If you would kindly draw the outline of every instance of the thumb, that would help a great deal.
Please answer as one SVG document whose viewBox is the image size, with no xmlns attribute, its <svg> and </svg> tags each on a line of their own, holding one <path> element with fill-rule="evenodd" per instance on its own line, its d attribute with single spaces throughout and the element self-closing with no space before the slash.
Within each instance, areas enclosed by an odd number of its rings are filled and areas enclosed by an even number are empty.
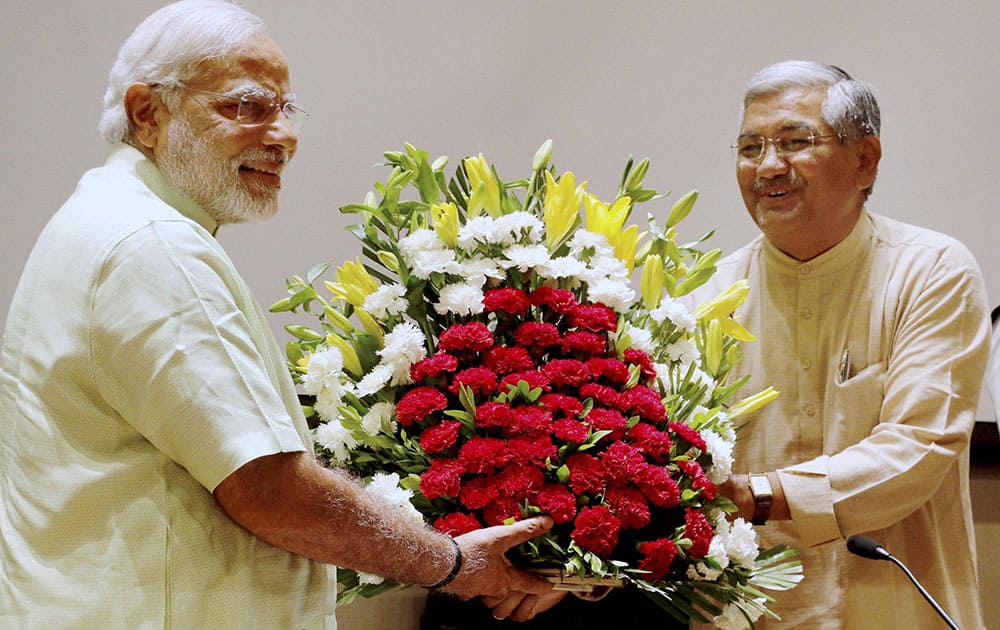
<svg viewBox="0 0 1000 630">
<path fill-rule="evenodd" d="M 553 521 L 549 516 L 540 516 L 516 522 L 505 527 L 506 531 L 498 538 L 498 542 L 506 549 L 513 547 L 537 537 L 552 529 Z"/>
</svg>

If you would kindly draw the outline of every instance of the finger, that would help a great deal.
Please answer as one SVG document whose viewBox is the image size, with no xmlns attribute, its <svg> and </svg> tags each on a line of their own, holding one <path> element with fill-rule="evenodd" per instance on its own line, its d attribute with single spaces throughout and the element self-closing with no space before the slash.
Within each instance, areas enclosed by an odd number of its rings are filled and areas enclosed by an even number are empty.
<svg viewBox="0 0 1000 630">
<path fill-rule="evenodd" d="M 506 531 L 498 538 L 499 542 L 506 548 L 510 548 L 537 537 L 551 529 L 554 523 L 550 517 L 546 516 L 540 516 L 516 522 L 508 526 L 505 526 Z"/>
<path fill-rule="evenodd" d="M 514 569 L 509 569 L 508 574 L 510 578 L 509 588 L 513 591 L 519 591 L 523 593 L 538 594 L 538 595 L 550 593 L 553 589 L 553 584 L 547 580 L 531 573 Z"/>
<path fill-rule="evenodd" d="M 513 621 L 522 622 L 530 619 L 536 615 L 534 611 L 539 599 L 537 595 L 529 594 L 520 600 L 515 608 L 506 616 Z"/>
<path fill-rule="evenodd" d="M 502 599 L 494 606 L 490 606 L 493 617 L 498 620 L 510 617 L 514 611 L 518 608 L 527 597 L 535 597 L 522 593 L 513 593 L 507 597 Z"/>
</svg>

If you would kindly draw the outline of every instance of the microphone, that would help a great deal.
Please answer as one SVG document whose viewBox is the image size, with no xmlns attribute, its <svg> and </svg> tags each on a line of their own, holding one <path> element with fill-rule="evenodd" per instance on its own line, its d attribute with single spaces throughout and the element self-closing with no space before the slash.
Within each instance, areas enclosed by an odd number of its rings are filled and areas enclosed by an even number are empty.
<svg viewBox="0 0 1000 630">
<path fill-rule="evenodd" d="M 849 552 L 864 558 L 876 560 L 887 560 L 893 563 L 903 571 L 925 599 L 952 630 L 961 630 L 956 624 L 917 580 L 907 567 L 873 539 L 862 535 L 853 535 L 847 539 L 847 548 Z"/>
</svg>

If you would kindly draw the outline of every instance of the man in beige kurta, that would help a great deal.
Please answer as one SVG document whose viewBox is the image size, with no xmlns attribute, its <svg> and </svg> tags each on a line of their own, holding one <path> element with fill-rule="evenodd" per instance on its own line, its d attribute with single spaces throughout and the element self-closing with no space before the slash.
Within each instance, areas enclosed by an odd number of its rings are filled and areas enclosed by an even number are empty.
<svg viewBox="0 0 1000 630">
<path fill-rule="evenodd" d="M 837 628 L 941 628 L 945 624 L 894 565 L 849 555 L 844 539 L 864 532 L 904 562 L 961 628 L 983 626 L 978 599 L 973 527 L 968 486 L 968 445 L 988 351 L 988 322 L 984 284 L 971 253 L 953 238 L 866 212 L 862 207 L 873 186 L 880 154 L 878 110 L 869 88 L 833 66 L 788 61 L 762 70 L 749 84 L 737 152 L 737 175 L 745 204 L 764 234 L 723 261 L 704 296 L 746 277 L 752 294 L 734 316 L 759 336 L 747 348 L 738 375 L 751 374 L 749 392 L 773 384 L 782 395 L 752 417 L 735 451 L 739 472 L 722 491 L 734 498 L 744 517 L 765 521 L 758 531 L 764 545 L 783 543 L 803 549 L 804 581 L 793 591 L 776 595 L 781 622 L 764 622 L 764 627 Z M 764 473 L 771 485 L 772 505 L 748 491 L 748 473 Z"/>
</svg>

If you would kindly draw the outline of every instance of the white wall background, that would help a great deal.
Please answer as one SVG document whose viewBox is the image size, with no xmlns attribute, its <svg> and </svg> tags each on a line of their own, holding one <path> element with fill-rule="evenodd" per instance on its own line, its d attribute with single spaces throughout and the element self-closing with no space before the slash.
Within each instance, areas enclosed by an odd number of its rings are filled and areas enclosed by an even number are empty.
<svg viewBox="0 0 1000 630">
<path fill-rule="evenodd" d="M 466 154 L 484 152 L 507 180 L 527 174 L 534 149 L 547 138 L 554 139 L 556 168 L 573 170 L 598 196 L 611 197 L 628 155 L 653 159 L 646 184 L 680 194 L 697 187 L 702 195 L 683 235 L 692 238 L 717 227 L 714 243 L 728 252 L 757 233 L 737 194 L 730 150 L 743 83 L 759 67 L 787 57 L 829 61 L 876 85 L 883 112 L 884 161 L 870 209 L 953 234 L 973 249 L 984 271 L 992 304 L 1000 303 L 1000 255 L 995 251 L 1000 222 L 992 212 L 1000 196 L 998 103 L 1000 99 L 1000 3 L 872 0 L 822 3 L 763 0 L 752 2 L 463 1 L 349 2 L 342 0 L 247 0 L 246 5 L 267 20 L 290 61 L 295 89 L 311 115 L 301 136 L 299 155 L 286 172 L 281 214 L 269 222 L 222 229 L 220 238 L 265 306 L 284 295 L 284 278 L 322 261 L 340 261 L 360 251 L 342 230 L 347 221 L 337 207 L 358 200 L 387 170 L 374 167 L 384 150 L 401 148 L 403 141 L 451 158 L 449 172 Z M 24 262 L 39 230 L 72 190 L 81 172 L 104 161 L 106 149 L 94 130 L 108 69 L 119 45 L 137 23 L 162 2 L 133 0 L 123 3 L 7 0 L 0 11 L 0 60 L 5 97 L 0 113 L 4 149 L 0 154 L 3 201 L 0 207 L 0 317 L 4 317 Z M 671 201 L 644 207 L 665 213 Z"/>
</svg>

